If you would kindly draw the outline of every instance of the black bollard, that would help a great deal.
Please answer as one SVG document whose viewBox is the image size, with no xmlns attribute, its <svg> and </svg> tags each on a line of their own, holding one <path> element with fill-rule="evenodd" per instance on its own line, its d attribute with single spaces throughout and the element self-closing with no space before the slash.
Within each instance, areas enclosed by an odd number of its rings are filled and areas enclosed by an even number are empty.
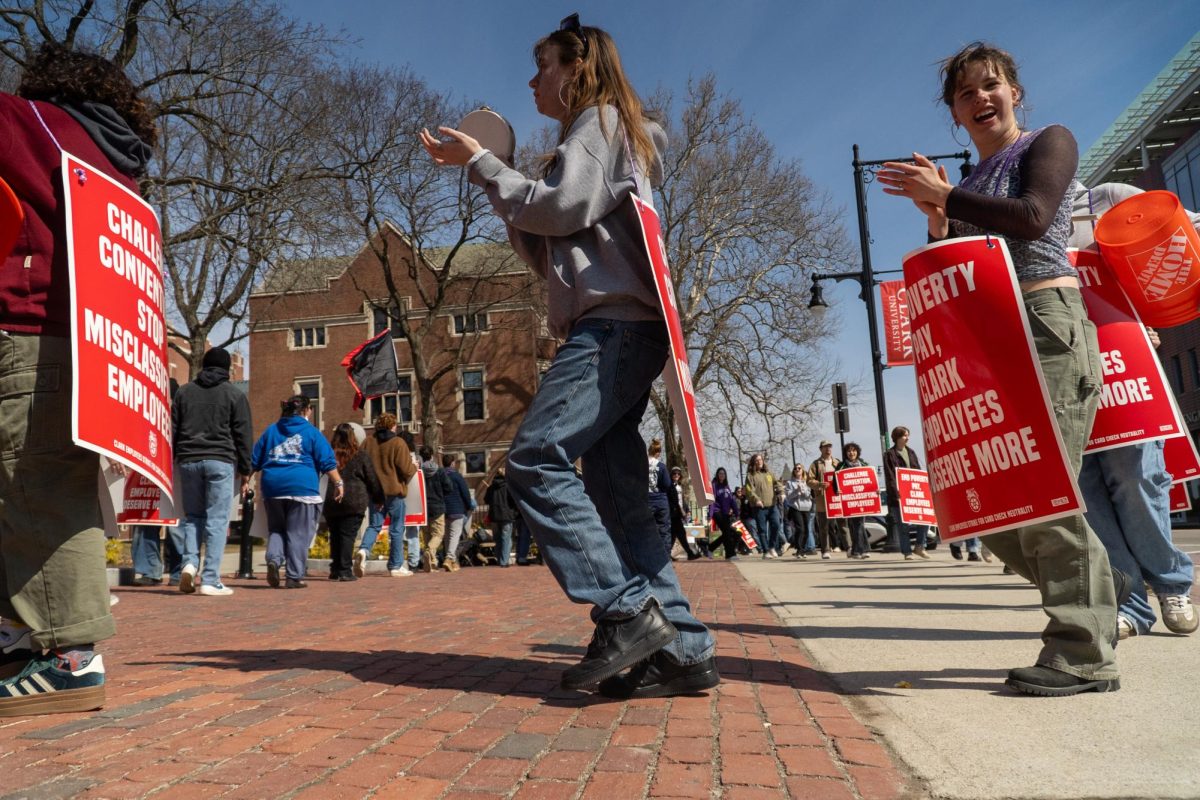
<svg viewBox="0 0 1200 800">
<path fill-rule="evenodd" d="M 242 517 L 240 523 L 241 534 L 239 552 L 239 570 L 236 576 L 240 579 L 250 579 L 254 578 L 252 566 L 252 541 L 250 534 L 254 516 L 254 490 L 248 490 L 243 498 L 242 503 Z"/>
</svg>

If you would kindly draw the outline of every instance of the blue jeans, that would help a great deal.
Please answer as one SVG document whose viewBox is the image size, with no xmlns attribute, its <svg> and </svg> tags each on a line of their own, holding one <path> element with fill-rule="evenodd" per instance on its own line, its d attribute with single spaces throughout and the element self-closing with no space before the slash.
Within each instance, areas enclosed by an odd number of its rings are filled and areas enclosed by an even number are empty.
<svg viewBox="0 0 1200 800">
<path fill-rule="evenodd" d="M 406 498 L 399 495 L 386 497 L 383 511 L 370 507 L 368 526 L 364 532 L 360 547 L 370 553 L 383 526 L 385 515 L 390 517 L 389 532 L 389 555 L 387 567 L 390 570 L 398 569 L 405 563 L 404 548 L 404 539 L 409 539 L 409 547 L 408 564 L 415 567 L 414 554 L 419 558 L 419 544 L 416 534 L 409 535 L 410 528 L 403 526 L 406 513 Z"/>
<path fill-rule="evenodd" d="M 1194 578 L 1194 565 L 1190 558 L 1173 544 L 1170 530 L 1168 497 L 1171 478 L 1164 465 L 1163 440 L 1100 451 L 1084 457 L 1079 482 L 1087 506 L 1086 519 L 1105 547 L 1112 565 L 1133 577 L 1133 591 L 1129 601 L 1117 610 L 1130 620 L 1140 634 L 1146 634 L 1157 619 L 1145 589 L 1147 582 L 1159 597 L 1190 593 Z"/>
<path fill-rule="evenodd" d="M 211 459 L 176 464 L 176 485 L 179 496 L 181 514 L 179 524 L 170 531 L 184 564 L 200 567 L 200 545 L 204 545 L 204 558 L 201 581 L 205 585 L 220 586 L 220 569 L 228 534 L 229 519 L 232 508 L 235 468 L 232 463 Z"/>
<path fill-rule="evenodd" d="M 655 522 L 657 533 L 669 558 L 673 548 L 673 543 L 670 525 L 670 514 L 669 501 L 665 493 L 655 492 L 648 495 L 649 508 Z"/>
<path fill-rule="evenodd" d="M 768 551 L 781 551 L 783 542 L 782 525 L 778 508 L 773 505 L 768 507 L 762 507 L 755 509 L 755 514 L 757 533 L 756 539 L 759 543 L 764 557 Z"/>
<path fill-rule="evenodd" d="M 648 503 L 645 444 L 639 431 L 652 383 L 661 372 L 669 352 L 664 323 L 586 319 L 577 323 L 559 350 L 521 424 L 508 455 L 509 488 L 554 577 L 572 601 L 592 605 L 592 620 L 633 617 L 655 600 L 679 633 L 664 651 L 679 664 L 694 664 L 711 656 L 715 645 L 707 628 L 694 617 L 658 533 Z M 582 458 L 583 478 L 577 476 L 573 462 Z"/>
<path fill-rule="evenodd" d="M 159 526 L 134 526 L 131 547 L 134 572 L 149 578 L 161 580 L 163 573 L 163 563 L 161 555 L 159 533 Z"/>
<path fill-rule="evenodd" d="M 528 527 L 520 517 L 516 522 L 517 538 L 516 559 L 518 564 L 524 564 L 528 562 L 529 558 L 529 553 L 532 542 L 532 536 Z"/>
<path fill-rule="evenodd" d="M 510 521 L 498 522 L 493 521 L 492 525 L 498 561 L 500 565 L 505 566 L 509 564 L 512 546 L 512 535 L 514 523 Z"/>
</svg>

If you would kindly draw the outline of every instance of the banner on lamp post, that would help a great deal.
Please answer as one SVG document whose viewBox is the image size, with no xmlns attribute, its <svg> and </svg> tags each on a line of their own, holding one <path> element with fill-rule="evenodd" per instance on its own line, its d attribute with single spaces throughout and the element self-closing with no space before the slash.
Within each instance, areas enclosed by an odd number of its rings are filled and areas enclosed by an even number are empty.
<svg viewBox="0 0 1200 800">
<path fill-rule="evenodd" d="M 907 292 L 903 280 L 880 282 L 881 303 L 886 345 L 886 361 L 888 366 L 910 366 L 914 364 L 913 355 L 911 325 L 909 314 Z"/>
<path fill-rule="evenodd" d="M 1029 322 L 1005 241 L 995 237 L 967 237 L 935 243 L 910 252 L 904 260 L 918 392 L 934 507 L 943 539 L 948 541 L 1074 515 L 1083 511 L 1082 498 L 1054 417 L 1034 346 Z"/>
</svg>

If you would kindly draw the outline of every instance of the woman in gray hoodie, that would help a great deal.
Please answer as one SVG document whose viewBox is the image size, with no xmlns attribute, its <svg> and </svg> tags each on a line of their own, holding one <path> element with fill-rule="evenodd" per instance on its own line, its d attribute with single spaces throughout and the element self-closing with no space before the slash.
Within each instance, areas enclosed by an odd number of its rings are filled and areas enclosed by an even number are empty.
<svg viewBox="0 0 1200 800">
<path fill-rule="evenodd" d="M 507 459 L 509 487 L 553 574 L 571 600 L 591 605 L 595 632 L 584 659 L 561 676 L 564 688 L 583 689 L 599 684 L 600 693 L 613 697 L 665 696 L 700 691 L 718 684 L 713 638 L 693 614 L 659 538 L 648 505 L 645 447 L 638 430 L 654 379 L 661 373 L 670 349 L 641 227 L 631 195 L 651 201 L 650 180 L 662 176 L 663 129 L 645 119 L 638 96 L 626 79 L 612 38 L 600 28 L 581 25 L 574 14 L 533 47 L 538 71 L 529 82 L 539 112 L 559 122 L 559 143 L 537 178 L 526 178 L 463 133 L 442 127 L 443 142 L 423 131 L 422 141 L 435 163 L 467 167 L 469 180 L 485 189 L 496 213 L 505 221 L 513 248 L 549 285 L 549 329 L 563 341 L 517 433 Z M 582 460 L 583 478 L 575 475 L 575 460 Z"/>
</svg>

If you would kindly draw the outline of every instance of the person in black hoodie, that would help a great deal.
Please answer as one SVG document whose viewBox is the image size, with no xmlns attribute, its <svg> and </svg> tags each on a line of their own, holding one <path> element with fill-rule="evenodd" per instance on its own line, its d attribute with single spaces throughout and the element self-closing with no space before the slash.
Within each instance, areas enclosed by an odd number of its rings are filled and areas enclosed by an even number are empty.
<svg viewBox="0 0 1200 800">
<path fill-rule="evenodd" d="M 369 504 L 381 509 L 385 502 L 385 493 L 373 465 L 372 458 L 365 448 L 359 448 L 353 427 L 347 423 L 341 423 L 335 430 L 330 440 L 337 460 L 338 470 L 344 485 L 341 500 L 337 499 L 333 482 L 328 484 L 323 510 L 328 525 L 331 556 L 330 580 L 348 582 L 357 580 L 351 561 L 356 538 Z"/>
<path fill-rule="evenodd" d="M 512 534 L 517 515 L 515 504 L 509 494 L 505 470 L 502 466 L 497 472 L 485 494 L 485 502 L 488 506 L 488 515 L 491 521 L 495 538 L 496 551 L 499 565 L 503 567 L 509 566 L 512 542 Z"/>
<path fill-rule="evenodd" d="M 0 640 L 0 717 L 95 710 L 105 703 L 105 668 L 94 644 L 115 634 L 105 567 L 103 522 L 97 497 L 98 453 L 73 444 L 70 427 L 74 373 L 71 339 L 71 297 L 61 163 L 64 149 L 136 194 L 156 137 L 154 116 L 120 66 L 98 56 L 47 44 L 25 62 L 16 95 L 0 92 L 0 177 L 13 189 L 25 217 L 12 252 L 0 252 L 0 378 L 5 390 L 0 410 Z"/>
<path fill-rule="evenodd" d="M 245 491 L 251 472 L 251 451 L 254 441 L 249 404 L 246 394 L 229 383 L 230 354 L 222 348 L 212 348 L 204 354 L 202 370 L 193 381 L 180 387 L 172 404 L 172 415 L 177 502 L 181 522 L 170 532 L 183 559 L 179 588 L 184 593 L 194 593 L 201 542 L 205 548 L 200 594 L 218 596 L 233 594 L 233 590 L 222 584 L 219 573 L 227 537 L 236 473 L 241 476 L 241 491 Z"/>
</svg>

